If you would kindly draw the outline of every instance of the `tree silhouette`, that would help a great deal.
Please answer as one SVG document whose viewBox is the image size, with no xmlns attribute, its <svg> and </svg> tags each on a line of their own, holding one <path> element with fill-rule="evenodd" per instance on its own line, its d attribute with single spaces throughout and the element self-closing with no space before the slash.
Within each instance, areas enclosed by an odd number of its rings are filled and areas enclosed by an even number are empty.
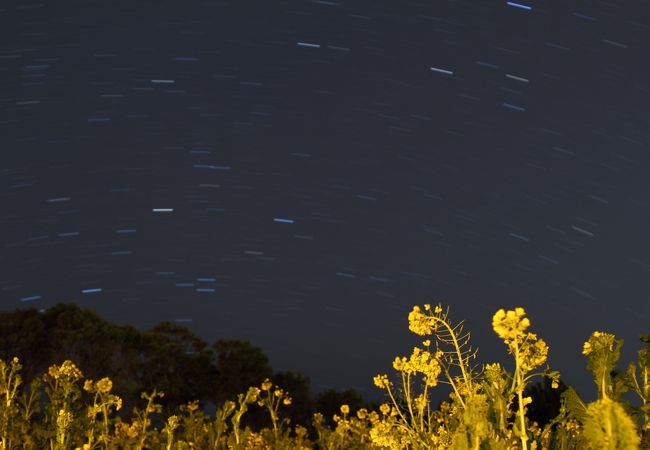
<svg viewBox="0 0 650 450">
<path fill-rule="evenodd" d="M 527 417 L 536 422 L 542 427 L 559 415 L 561 404 L 561 394 L 567 390 L 567 386 L 560 380 L 558 388 L 552 388 L 552 380 L 546 376 L 542 380 L 528 386 L 525 391 L 524 396 L 531 397 L 532 403 L 528 406 Z"/>
<path fill-rule="evenodd" d="M 266 378 L 270 378 L 273 372 L 266 355 L 259 348 L 254 346 L 249 341 L 227 340 L 219 340 L 211 345 L 211 362 L 216 372 L 216 380 L 213 395 L 213 399 L 217 405 L 226 400 L 236 398 L 237 394 L 244 392 L 251 386 L 260 385 Z"/>
<path fill-rule="evenodd" d="M 355 391 L 325 391 L 313 399 L 310 392 L 310 379 L 296 372 L 274 372 L 267 357 L 261 349 L 246 341 L 232 340 L 218 340 L 210 345 L 186 328 L 169 322 L 162 322 L 142 333 L 132 326 L 119 326 L 106 321 L 89 309 L 83 309 L 73 304 L 58 304 L 41 313 L 35 309 L 0 312 L 0 358 L 6 361 L 18 355 L 24 367 L 22 374 L 25 384 L 45 373 L 52 364 L 60 364 L 65 360 L 72 360 L 82 371 L 85 378 L 96 379 L 108 377 L 114 381 L 113 392 L 124 399 L 123 418 L 130 418 L 133 406 L 140 405 L 140 392 L 158 390 L 166 393 L 160 402 L 168 413 L 182 404 L 199 399 L 204 406 L 212 404 L 218 406 L 227 400 L 234 400 L 251 386 L 258 386 L 267 378 L 292 396 L 292 407 L 281 409 L 281 413 L 293 423 L 309 424 L 314 411 L 322 411 L 329 422 L 332 415 L 339 412 L 340 405 L 346 402 L 354 411 L 363 405 L 363 398 Z M 252 406 L 247 419 L 252 426 L 265 425 L 266 416 L 255 412 L 256 407 Z"/>
</svg>

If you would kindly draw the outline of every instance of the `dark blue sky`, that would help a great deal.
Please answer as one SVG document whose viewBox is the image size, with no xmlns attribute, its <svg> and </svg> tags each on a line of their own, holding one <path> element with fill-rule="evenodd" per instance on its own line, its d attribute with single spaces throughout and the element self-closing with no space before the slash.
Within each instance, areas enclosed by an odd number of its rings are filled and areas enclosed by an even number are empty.
<svg viewBox="0 0 650 450">
<path fill-rule="evenodd" d="M 608 330 L 626 339 L 626 359 L 633 355 L 639 333 L 648 331 L 650 280 L 650 106 L 650 9 L 644 1 L 540 1 L 509 4 L 499 1 L 116 1 L 4 2 L 0 6 L 0 164 L 1 308 L 46 307 L 65 300 L 94 309 L 108 319 L 145 329 L 162 320 L 179 321 L 210 341 L 220 338 L 248 339 L 265 350 L 275 368 L 298 370 L 312 377 L 314 388 L 354 386 L 373 396 L 372 375 L 387 371 L 394 355 L 411 353 L 405 317 L 413 304 L 442 302 L 451 305 L 453 317 L 468 319 L 482 363 L 504 356 L 505 348 L 490 331 L 491 315 L 500 307 L 524 306 L 535 329 L 550 344 L 552 365 L 589 396 L 589 377 L 579 350 L 593 329 Z"/>
</svg>

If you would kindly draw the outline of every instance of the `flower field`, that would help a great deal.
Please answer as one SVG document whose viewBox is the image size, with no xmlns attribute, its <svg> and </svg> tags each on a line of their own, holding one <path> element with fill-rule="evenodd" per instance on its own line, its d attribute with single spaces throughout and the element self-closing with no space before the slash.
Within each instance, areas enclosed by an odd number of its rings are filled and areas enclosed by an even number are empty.
<svg viewBox="0 0 650 450">
<path fill-rule="evenodd" d="M 572 388 L 563 387 L 558 373 L 547 366 L 548 345 L 529 329 L 531 324 L 523 308 L 496 311 L 492 319 L 492 327 L 513 360 L 514 369 L 510 372 L 498 363 L 480 364 L 462 322 L 454 322 L 442 305 L 414 307 L 408 316 L 409 330 L 422 338 L 421 343 L 406 356 L 397 356 L 393 362 L 394 373 L 375 375 L 374 384 L 385 393 L 385 402 L 373 408 L 352 408 L 346 404 L 340 405 L 339 413 L 329 418 L 317 412 L 309 423 L 291 423 L 286 413 L 292 406 L 292 394 L 268 379 L 218 406 L 214 415 L 204 412 L 198 399 L 183 405 L 173 414 L 164 414 L 160 403 L 165 394 L 156 390 L 141 393 L 140 405 L 133 408 L 130 416 L 120 416 L 124 400 L 113 392 L 113 379 L 88 379 L 72 361 L 67 360 L 49 367 L 48 371 L 25 385 L 21 377 L 22 366 L 18 358 L 0 362 L 0 449 L 179 449 L 456 449 L 460 450 L 623 449 L 650 448 L 650 338 L 643 336 L 637 360 L 621 371 L 617 368 L 622 341 L 608 333 L 595 331 L 584 344 L 583 352 L 588 370 L 592 372 L 598 394 L 597 400 L 586 405 Z M 542 409 L 540 387 L 547 386 L 547 391 L 562 391 L 560 408 L 543 421 L 534 412 Z M 437 405 L 432 404 L 431 393 L 438 388 L 450 392 L 447 400 Z M 254 421 L 248 419 L 252 416 L 264 418 Z"/>
</svg>

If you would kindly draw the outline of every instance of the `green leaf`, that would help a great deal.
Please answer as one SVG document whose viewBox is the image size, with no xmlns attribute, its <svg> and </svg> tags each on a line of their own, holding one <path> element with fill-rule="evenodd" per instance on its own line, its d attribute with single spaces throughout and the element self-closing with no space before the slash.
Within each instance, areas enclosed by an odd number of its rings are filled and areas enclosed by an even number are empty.
<svg viewBox="0 0 650 450">
<path fill-rule="evenodd" d="M 573 387 L 568 387 L 561 395 L 563 405 L 566 411 L 568 417 L 576 420 L 583 424 L 587 416 L 587 407 L 586 405 L 579 396 Z"/>
<path fill-rule="evenodd" d="M 608 398 L 604 398 L 590 404 L 587 408 L 587 415 L 584 424 L 584 436 L 594 450 L 638 450 L 640 441 L 635 424 L 631 417 L 627 415 L 622 405 Z"/>
</svg>

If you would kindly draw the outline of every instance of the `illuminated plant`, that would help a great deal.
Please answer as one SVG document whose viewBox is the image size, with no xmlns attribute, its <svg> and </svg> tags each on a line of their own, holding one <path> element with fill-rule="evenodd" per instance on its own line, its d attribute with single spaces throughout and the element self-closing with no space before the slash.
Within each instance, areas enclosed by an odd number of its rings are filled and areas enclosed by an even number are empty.
<svg viewBox="0 0 650 450">
<path fill-rule="evenodd" d="M 616 397 L 615 392 L 612 374 L 620 357 L 620 350 L 623 344 L 623 340 L 617 340 L 613 334 L 595 331 L 584 344 L 582 353 L 587 357 L 587 368 L 591 371 L 594 376 L 594 380 L 598 388 L 598 397 L 599 399 Z"/>
<path fill-rule="evenodd" d="M 211 425 L 210 430 L 212 436 L 211 440 L 212 444 L 211 449 L 216 450 L 223 447 L 226 436 L 228 427 L 227 422 L 228 418 L 234 413 L 236 406 L 235 402 L 228 400 L 218 409 L 215 415 L 215 419 Z"/>
<path fill-rule="evenodd" d="M 429 390 L 441 382 L 451 386 L 453 400 L 462 411 L 477 393 L 476 369 L 471 362 L 477 355 L 469 344 L 470 334 L 463 331 L 463 322 L 454 325 L 449 319 L 448 309 L 444 311 L 440 304 L 433 308 L 428 303 L 422 309 L 416 305 L 408 315 L 409 330 L 420 336 L 431 336 L 432 339 L 425 339 L 420 347 L 415 347 L 409 357 L 396 357 L 393 363 L 393 367 L 399 375 L 397 388 L 387 375 L 378 375 L 373 379 L 376 386 L 386 391 L 391 403 L 383 407 L 381 419 L 372 425 L 371 436 L 375 444 L 392 448 L 404 448 L 408 446 L 416 446 L 426 448 L 443 448 L 448 439 L 446 427 L 441 427 L 432 410 L 429 398 Z M 444 374 L 444 380 L 439 380 L 440 374 Z"/>
<path fill-rule="evenodd" d="M 553 388 L 557 387 L 560 373 L 548 371 L 548 365 L 545 371 L 533 373 L 533 371 L 547 362 L 548 345 L 535 334 L 527 331 L 530 323 L 523 308 L 506 311 L 501 309 L 494 314 L 492 321 L 493 330 L 507 346 L 510 354 L 514 357 L 515 367 L 511 383 L 510 392 L 517 396 L 517 420 L 515 430 L 521 442 L 522 449 L 527 450 L 529 437 L 527 432 L 526 417 L 527 405 L 533 400 L 529 397 L 524 397 L 524 390 L 531 379 L 537 376 L 550 376 L 553 380 Z"/>
<path fill-rule="evenodd" d="M 266 409 L 268 412 L 271 419 L 273 433 L 273 437 L 276 442 L 279 441 L 282 425 L 286 424 L 286 422 L 280 422 L 278 415 L 278 411 L 281 404 L 285 406 L 291 405 L 292 401 L 291 397 L 282 389 L 277 386 L 274 387 L 273 383 L 269 379 L 265 379 L 260 386 L 260 393 L 257 401 L 258 405 Z"/>
<path fill-rule="evenodd" d="M 334 429 L 331 429 L 323 424 L 324 418 L 321 413 L 314 414 L 313 420 L 313 424 L 317 434 L 316 444 L 316 448 L 331 450 L 347 450 L 372 448 L 370 433 L 373 424 L 379 420 L 379 415 L 374 411 L 369 411 L 365 408 L 359 409 L 353 414 L 348 404 L 344 404 L 339 407 L 340 414 L 333 414 Z"/>
<path fill-rule="evenodd" d="M 93 395 L 93 404 L 88 407 L 87 415 L 89 423 L 87 427 L 87 444 L 91 449 L 95 442 L 95 435 L 99 427 L 99 434 L 98 441 L 104 448 L 108 447 L 110 440 L 110 417 L 111 409 L 120 410 L 122 405 L 122 399 L 111 393 L 113 385 L 112 381 L 105 377 L 95 382 L 89 379 L 84 382 L 83 390 Z M 97 418 L 100 414 L 100 422 L 98 425 Z"/>
<path fill-rule="evenodd" d="M 135 418 L 132 425 L 132 429 L 137 439 L 137 445 L 134 447 L 138 450 L 145 448 L 145 443 L 148 436 L 148 429 L 151 424 L 150 415 L 162 412 L 162 405 L 156 403 L 156 398 L 164 398 L 164 392 L 161 392 L 154 389 L 150 394 L 144 392 L 141 394 L 141 398 L 148 401 L 144 409 L 145 410 L 134 409 Z"/>
<path fill-rule="evenodd" d="M 241 430 L 241 421 L 242 417 L 248 410 L 248 405 L 251 404 L 256 403 L 261 390 L 256 387 L 250 387 L 246 393 L 247 394 L 239 394 L 237 401 L 239 408 L 236 409 L 231 419 L 234 435 L 231 444 L 236 449 L 242 448 L 247 440 L 250 433 L 249 429 Z"/>
<path fill-rule="evenodd" d="M 73 362 L 66 360 L 60 366 L 54 365 L 50 366 L 47 373 L 43 377 L 46 384 L 46 392 L 49 398 L 49 402 L 46 414 L 46 422 L 54 435 L 50 437 L 50 448 L 53 450 L 63 450 L 69 448 L 71 439 L 75 435 L 70 430 L 75 420 L 74 412 L 76 404 L 81 395 L 78 383 L 83 377 L 82 371 L 78 369 Z"/>
<path fill-rule="evenodd" d="M 644 345 L 642 349 L 638 351 L 637 364 L 631 363 L 628 365 L 627 376 L 631 388 L 641 401 L 640 412 L 642 423 L 642 431 L 644 438 L 647 438 L 650 430 L 650 335 L 642 335 L 640 338 Z"/>
<path fill-rule="evenodd" d="M 6 449 L 11 447 L 13 443 L 11 437 L 11 429 L 15 424 L 16 419 L 19 413 L 15 401 L 17 395 L 18 389 L 22 382 L 19 372 L 22 367 L 19 362 L 18 358 L 14 357 L 8 366 L 4 361 L 0 360 L 0 431 L 1 437 L 0 444 L 0 448 Z"/>
<path fill-rule="evenodd" d="M 616 367 L 624 340 L 618 339 L 613 334 L 597 331 L 584 343 L 582 352 L 587 358 L 587 366 L 594 376 L 594 380 L 598 388 L 598 399 L 587 406 L 584 421 L 584 437 L 592 448 L 602 450 L 637 450 L 641 439 L 637 432 L 635 423 L 625 410 L 620 398 L 632 383 L 633 388 L 644 402 L 642 406 L 643 418 L 646 418 L 645 400 L 648 392 L 647 381 L 647 354 L 643 350 L 639 352 L 639 365 L 641 369 L 642 385 L 638 384 L 635 367 L 632 363 L 629 367 L 627 377 L 616 372 Z"/>
<path fill-rule="evenodd" d="M 70 361 L 49 367 L 47 373 L 33 381 L 29 389 L 24 389 L 19 373 L 21 366 L 16 358 L 7 363 L 0 360 L 0 450 L 105 450 L 122 449 L 179 450 L 202 449 L 223 450 L 284 449 L 363 450 L 368 449 L 457 450 L 637 450 L 650 447 L 648 432 L 650 411 L 650 336 L 643 336 L 644 347 L 639 351 L 637 362 L 629 364 L 626 373 L 616 369 L 623 341 L 608 333 L 594 331 L 582 348 L 598 389 L 598 400 L 586 405 L 570 386 L 563 392 L 560 413 L 555 417 L 527 414 L 529 406 L 558 385 L 560 376 L 547 366 L 548 346 L 530 330 L 530 322 L 522 308 L 497 311 L 492 318 L 492 327 L 515 361 L 512 374 L 497 362 L 476 368 L 476 352 L 469 346 L 469 334 L 463 331 L 462 322 L 454 324 L 441 306 L 413 307 L 408 317 L 409 329 L 423 339 L 408 355 L 395 358 L 392 364 L 397 376 L 377 375 L 373 382 L 386 393 L 386 401 L 374 410 L 362 408 L 355 411 L 346 403 L 333 416 L 334 427 L 325 425 L 323 414 L 314 413 L 312 440 L 306 427 L 297 425 L 290 429 L 290 420 L 281 418 L 281 408 L 292 405 L 290 395 L 268 379 L 220 405 L 212 418 L 200 409 L 198 400 L 182 405 L 179 412 L 152 422 L 152 416 L 161 413 L 162 392 L 141 393 L 147 405 L 142 409 L 134 408 L 132 419 L 125 423 L 117 414 L 123 401 L 112 392 L 113 384 L 109 378 L 86 380 L 81 390 L 82 372 Z M 258 406 L 269 414 L 269 426 L 259 429 L 243 425 L 245 413 Z M 435 407 L 431 406 L 431 390 L 440 385 L 449 385 L 449 398 Z M 623 394 L 630 390 L 640 399 L 640 406 L 633 406 Z M 527 390 L 534 377 L 545 377 L 546 383 Z M 48 395 L 45 403 L 38 400 L 41 389 Z M 533 418 L 546 417 L 540 425 Z M 548 403 L 534 403 L 543 409 Z"/>
</svg>

